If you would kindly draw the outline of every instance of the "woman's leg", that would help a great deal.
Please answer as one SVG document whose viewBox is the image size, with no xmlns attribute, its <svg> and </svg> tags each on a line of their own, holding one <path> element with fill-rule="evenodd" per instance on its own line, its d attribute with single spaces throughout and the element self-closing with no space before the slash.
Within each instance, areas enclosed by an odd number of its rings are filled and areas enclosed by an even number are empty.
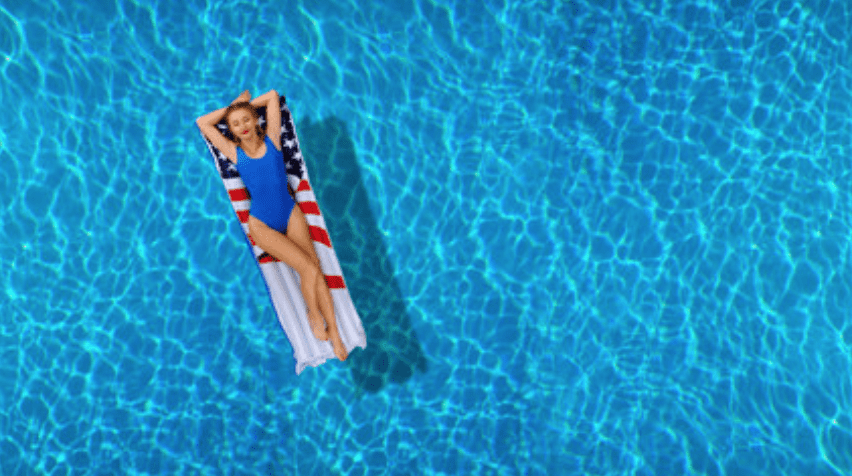
<svg viewBox="0 0 852 476">
<path fill-rule="evenodd" d="M 317 267 L 321 269 L 320 261 L 317 256 L 310 234 L 306 218 L 297 203 L 293 208 L 289 218 L 286 234 L 295 244 L 299 246 L 302 250 L 312 261 Z"/>
<path fill-rule="evenodd" d="M 287 264 L 299 273 L 300 277 L 302 294 L 308 307 L 310 324 L 315 337 L 320 340 L 328 340 L 328 335 L 321 323 L 321 318 L 318 319 L 316 313 L 319 309 L 315 283 L 318 275 L 322 274 L 311 258 L 297 245 L 288 237 L 271 228 L 261 221 L 250 215 L 248 222 L 249 231 L 255 243 L 262 249 L 279 260 Z"/>
<path fill-rule="evenodd" d="M 328 325 L 328 329 L 336 354 L 342 361 L 346 359 L 347 353 L 340 337 L 334 312 L 333 300 L 321 269 L 320 263 L 315 251 L 310 235 L 306 218 L 298 206 L 295 206 L 288 221 L 287 235 L 309 256 L 320 270 L 315 280 L 315 290 L 321 313 Z"/>
<path fill-rule="evenodd" d="M 333 345 L 335 353 L 341 361 L 346 361 L 348 354 L 340 336 L 333 305 L 333 300 L 329 289 L 322 273 L 318 273 L 316 280 L 316 291 L 323 315 L 328 323 L 328 328 L 329 336 Z"/>
</svg>

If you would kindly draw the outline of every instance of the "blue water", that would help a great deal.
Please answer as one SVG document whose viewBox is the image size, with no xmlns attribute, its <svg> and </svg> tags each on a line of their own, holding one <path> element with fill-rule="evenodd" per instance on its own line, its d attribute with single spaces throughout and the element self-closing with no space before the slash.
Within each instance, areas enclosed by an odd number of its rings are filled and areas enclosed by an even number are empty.
<svg viewBox="0 0 852 476">
<path fill-rule="evenodd" d="M 852 4 L 842 1 L 718 1 L 330 2 L 75 2 L 3 2 L 0 11 L 0 180 L 3 189 L 0 270 L 0 474 L 457 475 L 852 475 L 852 314 L 850 156 Z M 295 376 L 293 357 L 194 120 L 250 89 L 254 96 L 273 88 L 286 96 L 295 118 L 303 153 L 352 295 L 367 332 L 368 348 Z"/>
</svg>

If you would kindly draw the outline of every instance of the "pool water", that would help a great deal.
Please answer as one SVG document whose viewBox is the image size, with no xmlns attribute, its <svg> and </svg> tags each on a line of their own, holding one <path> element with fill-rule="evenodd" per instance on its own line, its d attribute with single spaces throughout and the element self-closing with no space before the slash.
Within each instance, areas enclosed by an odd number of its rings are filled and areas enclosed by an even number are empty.
<svg viewBox="0 0 852 476">
<path fill-rule="evenodd" d="M 852 4 L 841 1 L 705 1 L 329 2 L 57 2 L 8 2 L 0 7 L 0 181 L 5 193 L 0 248 L 0 474 L 583 475 L 842 475 L 852 473 L 852 318 L 850 162 Z M 272 88 L 287 98 L 317 197 L 367 335 L 368 348 L 295 376 L 293 356 L 194 120 L 249 89 L 256 96 Z"/>
</svg>

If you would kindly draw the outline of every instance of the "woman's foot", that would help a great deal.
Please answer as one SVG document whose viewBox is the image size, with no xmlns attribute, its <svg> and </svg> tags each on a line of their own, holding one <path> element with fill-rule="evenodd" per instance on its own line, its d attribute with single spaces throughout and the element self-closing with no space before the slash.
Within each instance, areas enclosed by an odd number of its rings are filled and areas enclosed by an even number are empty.
<svg viewBox="0 0 852 476">
<path fill-rule="evenodd" d="M 308 318 L 313 333 L 318 340 L 325 341 L 329 340 L 329 336 L 326 327 L 325 321 L 315 312 L 309 310 Z"/>
<path fill-rule="evenodd" d="M 335 355 L 342 361 L 346 360 L 348 356 L 348 353 L 338 333 L 330 333 L 330 337 L 334 350 Z"/>
</svg>

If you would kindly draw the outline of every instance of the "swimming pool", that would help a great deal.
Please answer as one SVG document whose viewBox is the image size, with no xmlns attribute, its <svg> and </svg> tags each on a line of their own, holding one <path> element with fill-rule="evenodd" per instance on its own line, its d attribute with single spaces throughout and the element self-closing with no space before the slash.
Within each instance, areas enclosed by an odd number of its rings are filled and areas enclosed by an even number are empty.
<svg viewBox="0 0 852 476">
<path fill-rule="evenodd" d="M 147 7 L 131 2 L 62 2 L 0 7 L 1 182 L 5 190 L 0 258 L 0 474 L 358 474 L 839 475 L 852 473 L 849 203 L 850 111 L 849 35 L 852 12 L 845 2 L 575 2 L 540 1 L 455 4 L 451 2 L 298 2 L 285 9 L 271 2 L 165 3 Z M 311 177 L 370 346 L 295 377 L 291 352 L 192 120 L 248 90 L 257 95 L 273 87 L 288 98 Z"/>
</svg>

